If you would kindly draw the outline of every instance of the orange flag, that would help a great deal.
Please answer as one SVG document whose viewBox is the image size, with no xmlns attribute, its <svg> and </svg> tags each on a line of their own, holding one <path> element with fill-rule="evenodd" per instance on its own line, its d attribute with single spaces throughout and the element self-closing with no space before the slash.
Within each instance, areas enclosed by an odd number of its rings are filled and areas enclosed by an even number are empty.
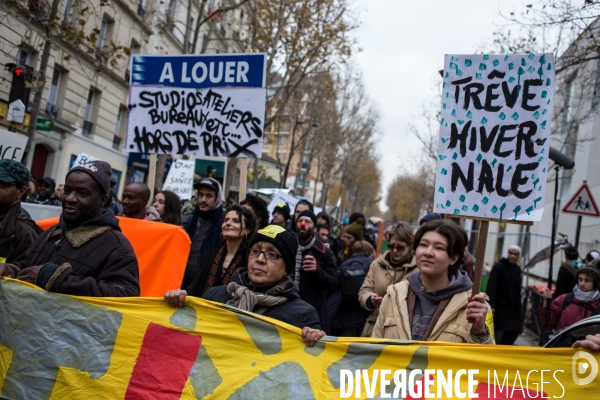
<svg viewBox="0 0 600 400">
<path fill-rule="evenodd" d="M 131 243 L 137 256 L 139 268 L 141 297 L 162 297 L 166 291 L 180 288 L 190 250 L 191 242 L 188 235 L 181 227 L 170 224 L 121 217 L 117 217 L 123 233 Z M 35 222 L 45 230 L 57 224 L 60 218 L 56 217 Z"/>
</svg>

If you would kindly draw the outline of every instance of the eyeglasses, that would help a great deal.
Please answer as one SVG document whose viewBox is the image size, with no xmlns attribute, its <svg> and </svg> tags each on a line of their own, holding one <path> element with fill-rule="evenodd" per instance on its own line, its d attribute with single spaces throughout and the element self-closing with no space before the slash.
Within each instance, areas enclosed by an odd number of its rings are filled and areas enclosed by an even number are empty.
<svg viewBox="0 0 600 400">
<path fill-rule="evenodd" d="M 264 253 L 265 258 L 269 260 L 276 260 L 282 257 L 283 256 L 273 251 L 271 251 L 261 250 L 256 248 L 252 248 L 249 252 L 249 256 L 254 258 L 258 258 L 260 255 Z"/>
<path fill-rule="evenodd" d="M 400 252 L 403 252 L 407 247 L 408 246 L 398 244 L 396 245 L 388 244 L 388 249 L 393 250 L 391 251 L 396 250 Z"/>
</svg>

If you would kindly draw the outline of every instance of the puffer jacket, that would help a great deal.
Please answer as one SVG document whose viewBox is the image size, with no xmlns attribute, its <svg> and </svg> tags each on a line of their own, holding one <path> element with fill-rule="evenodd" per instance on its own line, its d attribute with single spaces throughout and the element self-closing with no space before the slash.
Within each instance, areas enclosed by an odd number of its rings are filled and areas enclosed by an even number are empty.
<svg viewBox="0 0 600 400">
<path fill-rule="evenodd" d="M 26 251 L 33 243 L 42 232 L 42 229 L 31 219 L 29 215 L 22 207 L 20 203 L 18 203 L 12 207 L 8 213 L 0 223 L 0 262 L 14 263 L 24 255 Z"/>
<path fill-rule="evenodd" d="M 372 312 L 368 318 L 362 333 L 361 337 L 370 337 L 379 313 L 379 307 L 373 308 L 369 300 L 372 295 L 384 296 L 388 286 L 406 278 L 410 274 L 418 270 L 416 266 L 416 261 L 414 257 L 411 261 L 398 268 L 394 268 L 387 262 L 386 258 L 389 253 L 389 249 L 384 254 L 379 256 L 370 266 L 369 271 L 359 292 L 359 300 L 360 304 L 364 309 Z"/>
<path fill-rule="evenodd" d="M 386 295 L 383 299 L 378 318 L 372 333 L 372 337 L 392 339 L 411 340 L 411 324 L 409 320 L 408 295 L 410 284 L 406 279 L 398 283 L 388 287 Z M 468 321 L 466 316 L 467 298 L 472 290 L 468 290 L 454 295 L 446 307 L 429 336 L 428 341 L 440 341 L 460 343 L 478 343 L 470 333 L 472 325 Z M 489 334 L 487 340 L 480 344 L 494 344 L 493 338 Z M 492 312 L 488 304 L 488 313 Z"/>
<path fill-rule="evenodd" d="M 592 302 L 584 303 L 581 302 L 574 297 L 570 303 L 565 309 L 564 304 L 566 297 L 570 294 L 566 293 L 559 296 L 552 301 L 550 305 L 550 322 L 546 317 L 546 309 L 540 302 L 539 311 L 540 321 L 542 326 L 551 328 L 556 331 L 559 331 L 579 321 L 589 317 L 596 308 L 600 307 L 600 300 L 596 300 Z"/>
</svg>

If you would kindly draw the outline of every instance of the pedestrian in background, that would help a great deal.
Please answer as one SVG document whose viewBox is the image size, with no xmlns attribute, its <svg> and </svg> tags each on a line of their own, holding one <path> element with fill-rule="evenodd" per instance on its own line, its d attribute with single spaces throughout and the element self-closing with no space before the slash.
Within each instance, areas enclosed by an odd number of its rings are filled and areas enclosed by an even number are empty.
<svg viewBox="0 0 600 400">
<path fill-rule="evenodd" d="M 567 261 L 562 262 L 558 272 L 554 296 L 557 297 L 563 294 L 572 292 L 577 284 L 577 272 L 580 267 L 585 265 L 578 260 L 579 256 L 578 249 L 570 245 L 563 250 Z"/>
<path fill-rule="evenodd" d="M 27 203 L 39 204 L 44 205 L 61 206 L 61 202 L 54 193 L 55 192 L 56 184 L 55 180 L 50 177 L 46 177 L 37 180 L 37 192 L 35 193 L 26 200 Z"/>
<path fill-rule="evenodd" d="M 164 190 L 159 192 L 154 196 L 153 203 L 153 207 L 155 208 L 163 222 L 179 226 L 181 226 L 181 201 L 178 195 L 172 191 Z"/>
<path fill-rule="evenodd" d="M 521 255 L 521 248 L 516 245 L 511 245 L 508 249 L 507 256 L 500 259 L 491 270 L 487 286 L 487 293 L 489 296 L 489 302 L 492 309 L 496 344 L 509 345 L 513 345 L 522 330 L 523 322 L 521 294 L 522 288 L 522 272 L 521 268 L 517 263 Z"/>
</svg>

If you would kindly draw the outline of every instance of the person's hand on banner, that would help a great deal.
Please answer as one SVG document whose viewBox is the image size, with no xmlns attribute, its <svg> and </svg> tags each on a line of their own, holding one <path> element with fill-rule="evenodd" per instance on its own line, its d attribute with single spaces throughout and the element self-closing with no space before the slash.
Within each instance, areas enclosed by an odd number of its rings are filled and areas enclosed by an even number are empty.
<svg viewBox="0 0 600 400">
<path fill-rule="evenodd" d="M 185 304 L 185 300 L 187 295 L 187 291 L 179 289 L 171 290 L 165 293 L 164 298 L 165 302 L 171 306 L 177 308 L 181 307 Z"/>
<path fill-rule="evenodd" d="M 34 266 L 26 268 L 20 271 L 17 276 L 17 279 L 33 284 L 36 284 L 36 280 L 39 272 L 43 265 L 37 265 L 39 266 Z"/>
<path fill-rule="evenodd" d="M 480 293 L 476 295 L 468 298 L 468 302 L 466 312 L 467 319 L 471 318 L 475 321 L 473 324 L 473 330 L 478 333 L 485 331 L 486 327 L 486 315 L 488 310 L 488 306 L 485 300 L 484 294 Z"/>
<path fill-rule="evenodd" d="M 597 335 L 587 335 L 585 340 L 579 340 L 575 342 L 572 346 L 572 348 L 580 348 L 588 350 L 599 351 L 600 351 L 600 334 L 595 334 Z"/>
<path fill-rule="evenodd" d="M 314 329 L 309 327 L 304 327 L 302 330 L 302 339 L 305 344 L 309 347 L 313 347 L 319 339 L 326 335 L 324 331 L 318 329 Z"/>
<path fill-rule="evenodd" d="M 0 263 L 0 279 L 2 276 L 6 276 L 10 277 L 10 268 L 4 263 Z M 1 283 L 1 278 L 0 281 Z"/>
</svg>

